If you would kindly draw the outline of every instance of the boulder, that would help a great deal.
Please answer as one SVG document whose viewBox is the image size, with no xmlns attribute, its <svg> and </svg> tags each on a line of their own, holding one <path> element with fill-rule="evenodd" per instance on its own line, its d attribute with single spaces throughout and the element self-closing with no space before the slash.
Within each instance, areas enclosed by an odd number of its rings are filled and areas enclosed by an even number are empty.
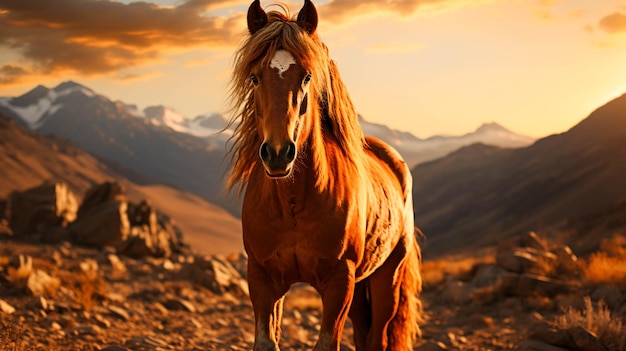
<svg viewBox="0 0 626 351">
<path fill-rule="evenodd" d="M 448 279 L 445 284 L 442 295 L 445 301 L 455 304 L 465 304 L 471 301 L 472 297 L 472 287 L 469 285 L 461 281 L 453 279 Z"/>
<path fill-rule="evenodd" d="M 79 210 L 79 214 L 78 218 L 69 228 L 69 229 L 75 240 L 79 243 L 98 247 L 109 246 L 107 245 L 115 246 L 127 239 L 130 233 L 130 225 L 126 213 L 127 203 L 124 201 L 111 200 L 98 205 L 92 206 L 85 210 Z"/>
<path fill-rule="evenodd" d="M 206 257 L 199 257 L 191 263 L 185 263 L 181 271 L 182 276 L 190 280 L 207 288 L 217 294 L 230 293 L 237 296 L 243 296 L 248 294 L 248 287 L 247 283 L 241 276 L 238 271 L 234 268 L 230 262 L 223 258 L 218 256 L 212 257 L 204 256 Z"/>
<path fill-rule="evenodd" d="M 566 274 L 571 274 L 580 271 L 580 267 L 577 256 L 574 254 L 569 246 L 560 246 L 552 251 L 556 257 L 556 267 L 559 273 Z"/>
<path fill-rule="evenodd" d="M 542 251 L 531 248 L 526 248 L 516 247 L 509 250 L 498 252 L 496 259 L 496 264 L 500 267 L 508 271 L 518 273 L 522 273 L 530 271 L 545 271 L 547 267 L 553 266 L 557 256 L 547 251 Z"/>
<path fill-rule="evenodd" d="M 556 294 L 566 292 L 568 289 L 568 285 L 562 281 L 535 274 L 522 274 L 519 279 L 517 290 L 517 294 L 524 297 L 533 296 L 555 296 Z"/>
<path fill-rule="evenodd" d="M 60 182 L 47 181 L 38 186 L 22 192 L 12 192 L 10 200 L 10 207 L 9 224 L 12 230 L 16 235 L 29 236 L 35 235 L 40 236 L 45 234 L 51 229 L 59 227 L 65 227 L 76 219 L 77 209 L 78 208 L 76 198 L 72 191 L 68 188 L 67 184 Z"/>
</svg>

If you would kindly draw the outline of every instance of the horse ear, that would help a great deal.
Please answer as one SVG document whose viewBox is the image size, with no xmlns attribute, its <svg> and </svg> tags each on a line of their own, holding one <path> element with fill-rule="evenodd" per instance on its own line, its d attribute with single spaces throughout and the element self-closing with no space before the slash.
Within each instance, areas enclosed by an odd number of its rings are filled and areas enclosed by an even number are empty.
<svg viewBox="0 0 626 351">
<path fill-rule="evenodd" d="M 310 0 L 305 0 L 304 6 L 300 11 L 297 17 L 297 21 L 298 25 L 306 30 L 309 34 L 313 34 L 317 28 L 318 22 L 318 14 L 316 8 Z"/>
<path fill-rule="evenodd" d="M 250 6 L 248 10 L 247 16 L 247 20 L 248 28 L 251 35 L 255 33 L 262 28 L 267 24 L 268 20 L 267 14 L 265 12 L 261 7 L 259 0 L 255 0 Z"/>
</svg>

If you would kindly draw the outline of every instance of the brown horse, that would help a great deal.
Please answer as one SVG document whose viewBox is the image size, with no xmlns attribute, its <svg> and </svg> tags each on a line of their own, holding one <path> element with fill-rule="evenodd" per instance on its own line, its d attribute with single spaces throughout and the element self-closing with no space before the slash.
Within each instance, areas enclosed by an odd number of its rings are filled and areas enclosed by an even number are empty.
<svg viewBox="0 0 626 351">
<path fill-rule="evenodd" d="M 335 65 L 316 33 L 318 17 L 314 4 L 307 0 L 296 18 L 290 19 L 286 9 L 265 13 L 258 0 L 252 3 L 248 11 L 247 21 L 250 34 L 236 53 L 231 95 L 234 113 L 231 124 L 240 120 L 233 137 L 230 188 L 238 187 L 240 195 L 245 190 L 242 212 L 243 239 L 248 258 L 248 278 L 256 325 L 254 351 L 279 350 L 283 297 L 294 282 L 310 283 L 321 294 L 323 313 L 316 351 L 338 351 L 345 320 L 349 316 L 353 322 L 356 350 L 410 350 L 419 330 L 418 323 L 421 306 L 417 295 L 421 291 L 420 254 L 414 225 L 410 171 L 397 152 L 379 140 L 363 136 L 355 110 Z"/>
</svg>

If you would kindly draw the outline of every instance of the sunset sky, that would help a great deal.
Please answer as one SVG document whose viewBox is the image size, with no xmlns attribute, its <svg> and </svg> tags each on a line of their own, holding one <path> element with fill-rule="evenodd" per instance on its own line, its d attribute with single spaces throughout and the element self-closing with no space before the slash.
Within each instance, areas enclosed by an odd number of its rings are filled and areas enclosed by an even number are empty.
<svg viewBox="0 0 626 351">
<path fill-rule="evenodd" d="M 455 135 L 470 132 L 485 122 L 497 122 L 516 132 L 537 137 L 565 131 L 584 118 L 595 108 L 626 92 L 626 0 L 331 0 L 314 2 L 320 13 L 319 35 L 326 43 L 341 72 L 359 112 L 367 120 L 426 137 L 438 134 Z M 226 91 L 234 50 L 246 33 L 245 12 L 251 0 L 164 0 L 156 1 L 52 0 L 0 0 L 0 96 L 18 96 L 39 84 L 52 87 L 66 80 L 75 80 L 112 99 L 136 104 L 141 108 L 161 104 L 171 107 L 190 118 L 201 114 L 226 111 Z M 287 1 L 294 16 L 303 3 Z M 264 7 L 278 1 L 260 1 Z"/>
</svg>

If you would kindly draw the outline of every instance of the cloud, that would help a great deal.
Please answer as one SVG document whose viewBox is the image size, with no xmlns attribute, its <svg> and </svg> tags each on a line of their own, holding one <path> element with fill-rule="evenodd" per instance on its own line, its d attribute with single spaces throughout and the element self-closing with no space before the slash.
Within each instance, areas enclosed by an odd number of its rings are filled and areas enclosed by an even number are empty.
<svg viewBox="0 0 626 351">
<path fill-rule="evenodd" d="M 0 83 L 8 85 L 20 82 L 24 77 L 30 74 L 29 70 L 18 66 L 7 64 L 0 67 Z"/>
<path fill-rule="evenodd" d="M 322 16 L 326 19 L 337 21 L 347 21 L 352 17 L 364 15 L 373 16 L 379 15 L 382 13 L 388 13 L 405 17 L 411 16 L 417 13 L 421 9 L 429 7 L 438 7 L 438 8 L 462 5 L 470 3 L 476 3 L 476 1 L 462 0 L 389 0 L 385 1 L 375 0 L 332 0 L 327 3 L 319 7 Z"/>
<path fill-rule="evenodd" d="M 38 76 L 44 75 L 55 76 L 70 74 L 86 76 L 105 75 L 124 79 L 124 72 L 163 61 L 165 54 L 184 50 L 234 48 L 245 32 L 245 13 L 241 11 L 249 4 L 251 0 L 181 0 L 178 6 L 163 7 L 146 0 L 128 3 L 106 0 L 0 0 L 0 66 L 3 66 L 2 84 L 16 84 L 27 75 Z M 331 0 L 318 6 L 321 16 L 329 23 L 347 22 L 355 16 L 386 13 L 401 17 L 407 17 L 424 8 L 445 8 L 474 3 L 478 0 Z M 214 13 L 229 14 L 220 17 Z M 125 79 L 135 79 L 130 76 Z"/>
<path fill-rule="evenodd" d="M 29 62 L 31 71 L 43 74 L 57 74 L 67 71 L 75 72 L 84 75 L 95 75 L 108 73 L 141 65 L 161 59 L 164 53 L 171 49 L 215 48 L 233 46 L 238 42 L 246 24 L 242 13 L 229 18 L 207 15 L 206 11 L 236 3 L 231 0 L 190 0 L 176 7 L 163 7 L 147 2 L 136 2 L 128 4 L 104 0 L 20 0 L 20 1 L 0 1 L 0 47 L 4 46 L 20 56 L 20 61 Z"/>
<path fill-rule="evenodd" d="M 619 12 L 615 12 L 604 17 L 600 20 L 598 25 L 600 29 L 601 29 L 608 33 L 613 34 L 617 33 L 626 32 L 626 13 Z"/>
</svg>

